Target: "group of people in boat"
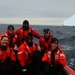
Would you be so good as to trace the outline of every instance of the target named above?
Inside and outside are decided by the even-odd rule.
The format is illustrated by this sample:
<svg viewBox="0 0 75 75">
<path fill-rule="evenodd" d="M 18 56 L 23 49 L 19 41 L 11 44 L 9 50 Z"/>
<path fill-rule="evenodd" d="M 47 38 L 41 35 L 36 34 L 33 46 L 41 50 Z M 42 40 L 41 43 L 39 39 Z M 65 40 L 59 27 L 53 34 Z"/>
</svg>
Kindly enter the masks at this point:
<svg viewBox="0 0 75 75">
<path fill-rule="evenodd" d="M 55 37 L 50 33 L 50 29 L 49 28 L 45 28 L 43 29 L 43 33 L 42 35 L 37 32 L 37 31 L 30 27 L 29 22 L 28 20 L 24 20 L 23 23 L 23 25 L 19 28 L 15 30 L 15 27 L 13 25 L 9 25 L 6 30 L 5 33 L 1 34 L 0 35 L 0 75 L 2 74 L 3 75 L 17 75 L 15 74 L 24 75 L 51 75 L 52 72 L 52 75 L 58 75 L 59 70 L 61 70 L 66 64 L 66 57 L 64 52 L 65 51 L 61 49 L 59 43 L 58 44 L 58 39 Z M 33 37 L 35 37 L 39 39 L 39 45 L 35 42 L 33 41 Z"/>
</svg>

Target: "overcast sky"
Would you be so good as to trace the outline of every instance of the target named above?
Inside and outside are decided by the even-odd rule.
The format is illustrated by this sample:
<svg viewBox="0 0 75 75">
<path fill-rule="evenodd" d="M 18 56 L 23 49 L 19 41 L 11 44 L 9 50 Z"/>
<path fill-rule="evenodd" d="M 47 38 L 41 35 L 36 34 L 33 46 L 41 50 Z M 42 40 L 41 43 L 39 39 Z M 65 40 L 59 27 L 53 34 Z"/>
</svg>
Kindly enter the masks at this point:
<svg viewBox="0 0 75 75">
<path fill-rule="evenodd" d="M 22 18 L 26 17 L 30 18 L 34 18 L 43 17 L 41 18 L 46 17 L 69 17 L 75 14 L 75 0 L 0 0 L 0 18 L 7 18 L 5 17 L 13 18 Z"/>
</svg>

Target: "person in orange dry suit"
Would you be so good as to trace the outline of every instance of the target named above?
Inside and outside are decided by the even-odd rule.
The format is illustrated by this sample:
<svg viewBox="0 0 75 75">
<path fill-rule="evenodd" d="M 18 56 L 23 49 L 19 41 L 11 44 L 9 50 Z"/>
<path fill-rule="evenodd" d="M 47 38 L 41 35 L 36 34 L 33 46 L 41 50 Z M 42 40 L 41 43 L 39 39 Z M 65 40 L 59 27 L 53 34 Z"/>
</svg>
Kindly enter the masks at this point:
<svg viewBox="0 0 75 75">
<path fill-rule="evenodd" d="M 9 25 L 7 28 L 6 32 L 4 32 L 8 35 L 9 39 L 9 46 L 14 49 L 15 45 L 17 46 L 18 44 L 18 39 L 19 41 L 17 34 L 15 33 L 15 29 L 13 25 Z"/>
<path fill-rule="evenodd" d="M 40 47 L 34 42 L 33 41 L 33 37 L 31 33 L 28 33 L 27 37 L 26 35 L 26 40 L 24 42 L 18 49 L 18 60 L 19 60 L 22 71 L 22 73 L 24 73 L 26 75 L 35 75 L 35 71 L 37 67 L 35 67 L 39 65 L 37 65 L 38 63 L 37 64 L 38 60 L 38 57 L 37 52 L 40 52 Z"/>
<path fill-rule="evenodd" d="M 43 58 L 42 59 L 43 64 L 44 62 L 44 67 L 45 71 L 43 71 L 47 74 L 45 75 L 51 75 L 50 73 L 52 73 L 52 75 L 56 75 L 60 75 L 59 74 L 61 70 L 66 64 L 66 57 L 64 51 L 60 48 L 58 46 L 58 39 L 56 38 L 52 38 L 51 45 L 51 46 L 48 52 L 44 54 Z M 63 74 L 62 73 L 62 75 L 63 75 Z"/>
<path fill-rule="evenodd" d="M 40 37 L 39 42 L 42 52 L 42 56 L 45 52 L 47 52 L 50 46 L 52 38 L 54 37 L 50 32 L 49 28 L 44 28 L 43 33 L 44 34 Z"/>
<path fill-rule="evenodd" d="M 11 48 L 10 49 L 8 42 L 9 44 L 9 40 L 8 36 L 2 34 L 1 36 L 0 34 L 0 75 L 2 74 L 3 75 L 12 75 L 17 74 L 16 65 L 16 58 L 14 50 Z"/>
<path fill-rule="evenodd" d="M 29 24 L 28 20 L 24 20 L 23 22 L 23 26 L 17 29 L 16 32 L 16 33 L 19 37 L 19 45 L 20 45 L 24 42 L 26 37 L 28 33 L 32 33 L 33 36 L 37 38 L 40 38 L 41 35 L 35 30 L 29 26 Z"/>
<path fill-rule="evenodd" d="M 18 43 L 19 39 L 18 36 L 15 32 L 15 29 L 13 25 L 9 25 L 7 28 L 6 32 L 5 33 L 9 38 L 9 46 L 14 49 L 16 55 L 16 59 L 17 61 L 16 62 L 18 63 L 17 53 L 18 49 L 19 41 Z"/>
</svg>

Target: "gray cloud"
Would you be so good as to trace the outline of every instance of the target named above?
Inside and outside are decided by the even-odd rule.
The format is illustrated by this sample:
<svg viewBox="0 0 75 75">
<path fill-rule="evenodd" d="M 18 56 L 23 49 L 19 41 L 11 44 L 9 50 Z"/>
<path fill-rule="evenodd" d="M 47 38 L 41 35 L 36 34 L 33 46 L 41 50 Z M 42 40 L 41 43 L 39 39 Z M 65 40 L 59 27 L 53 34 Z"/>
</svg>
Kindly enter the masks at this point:
<svg viewBox="0 0 75 75">
<path fill-rule="evenodd" d="M 74 14 L 75 14 L 75 7 L 74 9 L 75 5 L 75 0 L 0 0 L 0 17 L 69 17 Z"/>
</svg>

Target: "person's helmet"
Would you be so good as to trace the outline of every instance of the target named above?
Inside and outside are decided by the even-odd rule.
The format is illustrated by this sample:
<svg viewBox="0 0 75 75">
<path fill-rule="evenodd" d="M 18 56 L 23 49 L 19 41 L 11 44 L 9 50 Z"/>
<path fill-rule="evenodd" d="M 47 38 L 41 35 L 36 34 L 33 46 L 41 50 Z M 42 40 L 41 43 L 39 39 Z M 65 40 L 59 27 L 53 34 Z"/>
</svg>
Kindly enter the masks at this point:
<svg viewBox="0 0 75 75">
<path fill-rule="evenodd" d="M 56 38 L 52 38 L 51 43 L 55 43 L 58 44 L 58 39 Z"/>
<path fill-rule="evenodd" d="M 9 25 L 7 29 L 8 30 L 14 30 L 14 26 L 13 25 Z"/>
<path fill-rule="evenodd" d="M 43 31 L 44 35 L 46 33 L 50 33 L 50 32 L 49 28 L 45 28 Z"/>
<path fill-rule="evenodd" d="M 29 25 L 29 24 L 28 20 L 24 20 L 23 23 L 24 26 L 25 24 Z"/>
</svg>

